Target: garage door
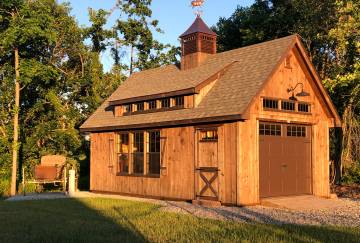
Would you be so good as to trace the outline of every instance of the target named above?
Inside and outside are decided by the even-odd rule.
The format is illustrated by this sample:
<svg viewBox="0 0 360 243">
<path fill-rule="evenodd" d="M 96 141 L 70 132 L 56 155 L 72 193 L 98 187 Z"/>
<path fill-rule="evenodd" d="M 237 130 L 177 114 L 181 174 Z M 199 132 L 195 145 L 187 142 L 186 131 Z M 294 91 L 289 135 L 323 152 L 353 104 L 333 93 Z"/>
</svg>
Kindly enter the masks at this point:
<svg viewBox="0 0 360 243">
<path fill-rule="evenodd" d="M 302 125 L 260 122 L 259 126 L 260 142 L 259 150 L 260 158 L 260 197 L 265 197 L 282 196 L 304 194 L 311 194 L 311 127 Z"/>
</svg>

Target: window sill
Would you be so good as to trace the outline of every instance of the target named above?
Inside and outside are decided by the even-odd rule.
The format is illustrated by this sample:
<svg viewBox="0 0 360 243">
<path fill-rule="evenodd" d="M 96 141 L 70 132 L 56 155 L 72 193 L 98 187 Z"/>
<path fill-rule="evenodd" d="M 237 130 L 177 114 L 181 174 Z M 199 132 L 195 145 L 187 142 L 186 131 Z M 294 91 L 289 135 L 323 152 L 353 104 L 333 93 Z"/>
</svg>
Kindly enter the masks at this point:
<svg viewBox="0 0 360 243">
<path fill-rule="evenodd" d="M 141 114 L 154 113 L 159 112 L 168 111 L 184 109 L 186 108 L 183 106 L 174 106 L 172 107 L 160 108 L 144 110 L 139 111 L 127 112 L 123 113 L 124 116 L 134 115 Z"/>
<path fill-rule="evenodd" d="M 275 109 L 263 108 L 263 111 L 266 111 L 279 112 L 293 114 L 308 115 L 312 115 L 312 113 L 310 112 L 293 111 L 291 110 Z"/>
<path fill-rule="evenodd" d="M 148 175 L 140 174 L 136 174 L 120 173 L 115 174 L 118 176 L 129 177 L 135 177 L 150 178 L 160 178 L 160 174 L 146 174 Z"/>
<path fill-rule="evenodd" d="M 198 142 L 205 143 L 214 142 L 212 143 L 218 142 L 218 139 L 208 139 L 206 140 L 201 140 Z"/>
</svg>

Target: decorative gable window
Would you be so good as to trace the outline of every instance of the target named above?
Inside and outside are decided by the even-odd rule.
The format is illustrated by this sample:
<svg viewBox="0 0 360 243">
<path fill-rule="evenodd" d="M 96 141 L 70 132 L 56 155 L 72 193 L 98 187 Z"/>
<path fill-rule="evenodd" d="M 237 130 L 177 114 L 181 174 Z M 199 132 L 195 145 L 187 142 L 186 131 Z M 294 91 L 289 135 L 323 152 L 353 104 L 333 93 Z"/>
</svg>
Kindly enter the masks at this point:
<svg viewBox="0 0 360 243">
<path fill-rule="evenodd" d="M 264 98 L 263 101 L 263 108 L 268 109 L 278 109 L 278 100 L 276 99 Z"/>
<path fill-rule="evenodd" d="M 309 113 L 310 111 L 310 104 L 306 103 L 298 103 L 298 111 L 301 112 Z"/>
<path fill-rule="evenodd" d="M 282 101 L 281 104 L 281 109 L 284 110 L 291 111 L 295 111 L 295 102 L 291 101 Z"/>
</svg>

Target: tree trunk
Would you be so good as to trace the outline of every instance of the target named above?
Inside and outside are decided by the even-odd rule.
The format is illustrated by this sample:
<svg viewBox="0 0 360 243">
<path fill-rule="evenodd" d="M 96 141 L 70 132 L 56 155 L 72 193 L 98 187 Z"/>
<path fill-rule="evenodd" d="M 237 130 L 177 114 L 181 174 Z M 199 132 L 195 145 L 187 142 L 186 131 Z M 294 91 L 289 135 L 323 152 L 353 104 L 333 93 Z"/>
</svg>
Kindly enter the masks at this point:
<svg viewBox="0 0 360 243">
<path fill-rule="evenodd" d="M 134 53 L 134 48 L 132 44 L 131 48 L 131 52 L 130 63 L 130 76 L 133 72 L 133 67 Z"/>
<path fill-rule="evenodd" d="M 15 81 L 15 96 L 14 117 L 14 129 L 13 138 L 12 159 L 12 170 L 11 191 L 11 196 L 14 196 L 16 193 L 17 167 L 18 157 L 18 148 L 19 126 L 19 116 L 20 94 L 20 89 L 19 80 L 20 76 L 19 67 L 19 56 L 18 49 L 15 49 L 15 72 L 16 76 Z"/>
</svg>

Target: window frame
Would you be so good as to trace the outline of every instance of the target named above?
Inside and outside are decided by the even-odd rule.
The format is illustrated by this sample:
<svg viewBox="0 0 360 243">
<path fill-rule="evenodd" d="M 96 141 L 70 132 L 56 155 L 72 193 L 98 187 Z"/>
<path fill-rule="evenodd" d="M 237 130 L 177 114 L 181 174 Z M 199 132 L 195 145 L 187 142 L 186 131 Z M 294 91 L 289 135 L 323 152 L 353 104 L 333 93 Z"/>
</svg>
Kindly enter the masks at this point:
<svg viewBox="0 0 360 243">
<path fill-rule="evenodd" d="M 144 131 L 133 131 L 132 134 L 133 138 L 131 146 L 131 157 L 132 169 L 131 174 L 136 175 L 143 175 L 145 170 L 145 152 L 144 154 L 145 148 L 145 135 Z M 135 172 L 135 167 L 136 169 L 135 163 L 135 159 L 138 155 L 142 156 L 142 171 L 139 171 Z M 142 141 L 136 142 L 137 138 L 136 135 L 139 134 L 141 138 L 142 136 Z M 135 147 L 137 148 L 141 148 L 142 151 L 135 151 Z"/>
<path fill-rule="evenodd" d="M 162 166 L 161 161 L 161 154 L 162 150 L 161 145 L 161 129 L 148 130 L 123 131 L 115 132 L 116 136 L 115 149 L 114 148 L 115 153 L 117 166 L 119 166 L 118 148 L 119 144 L 118 140 L 121 133 L 122 134 L 128 134 L 128 144 L 129 148 L 128 155 L 128 172 L 122 172 L 117 168 L 116 175 L 119 176 L 142 177 L 160 178 Z M 158 153 L 159 166 L 158 164 L 159 172 L 157 173 L 150 173 L 150 153 Z M 151 148 L 150 147 L 150 134 L 154 132 L 158 132 L 157 140 L 158 144 L 155 150 L 160 150 L 155 152 L 150 152 Z M 139 157 L 139 161 L 134 161 Z M 136 171 L 139 166 L 140 170 Z M 140 167 L 140 161 L 142 162 Z M 137 150 L 134 149 L 137 148 Z"/>
<path fill-rule="evenodd" d="M 131 149 L 130 136 L 131 136 L 129 132 L 116 132 L 115 145 L 116 146 L 115 149 L 117 165 L 116 169 L 117 174 L 129 175 L 130 173 L 131 154 Z M 127 172 L 125 171 L 120 171 L 119 166 L 120 168 L 120 156 L 127 154 Z M 127 135 L 127 140 L 128 152 L 126 153 L 122 151 L 122 143 L 121 136 L 123 135 Z"/>
<path fill-rule="evenodd" d="M 275 110 L 279 110 L 279 99 L 275 98 L 273 98 L 263 97 L 262 100 L 262 106 L 264 110 L 270 110 L 274 111 Z M 264 105 L 270 102 L 274 103 L 272 104 L 276 104 L 275 106 L 277 107 L 267 107 Z"/>
<path fill-rule="evenodd" d="M 147 164 L 146 169 L 147 167 L 146 175 L 151 176 L 160 176 L 161 170 L 161 130 L 148 130 L 146 131 L 147 135 L 147 140 L 146 152 L 146 162 Z M 150 164 L 152 163 L 150 160 L 151 155 L 155 155 L 154 154 L 158 155 L 158 173 L 154 173 L 150 172 Z M 155 150 L 157 151 L 151 151 L 151 144 L 152 140 L 151 139 L 151 134 L 154 133 L 158 133 L 158 135 L 155 135 Z"/>
<path fill-rule="evenodd" d="M 205 142 L 218 142 L 219 136 L 218 132 L 218 128 L 216 127 L 208 127 L 206 128 L 200 128 L 198 129 L 199 133 L 199 137 L 198 141 L 202 143 Z M 202 137 L 203 133 L 204 134 L 204 132 L 206 137 Z M 212 133 L 214 134 L 211 136 L 207 136 Z"/>
</svg>

